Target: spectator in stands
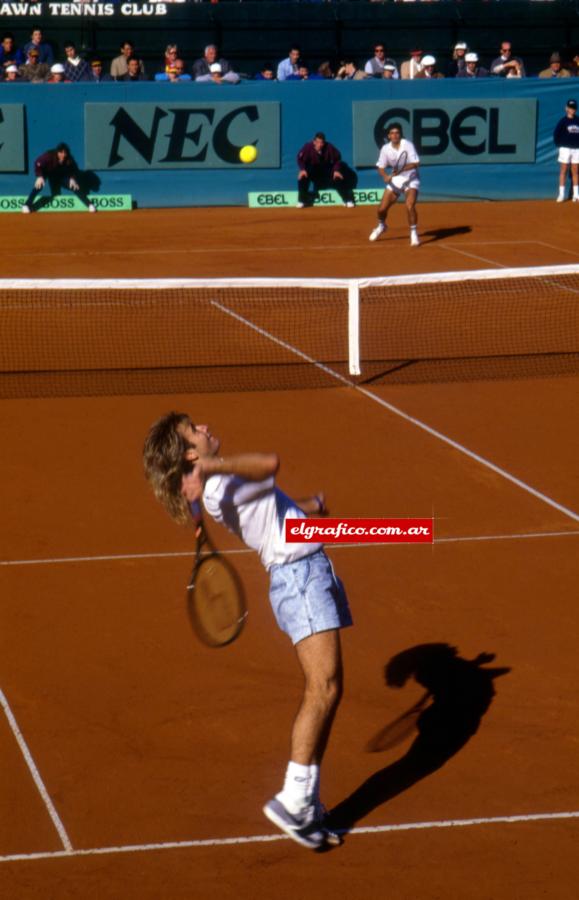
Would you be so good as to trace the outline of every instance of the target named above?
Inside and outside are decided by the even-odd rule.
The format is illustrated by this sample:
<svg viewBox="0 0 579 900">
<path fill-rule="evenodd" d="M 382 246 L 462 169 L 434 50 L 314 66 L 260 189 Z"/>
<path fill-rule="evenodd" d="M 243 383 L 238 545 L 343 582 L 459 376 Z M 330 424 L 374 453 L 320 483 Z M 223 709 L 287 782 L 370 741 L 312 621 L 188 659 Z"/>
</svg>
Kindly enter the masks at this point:
<svg viewBox="0 0 579 900">
<path fill-rule="evenodd" d="M 117 81 L 126 82 L 140 82 L 148 80 L 141 70 L 140 65 L 140 60 L 136 57 L 129 57 L 127 61 L 127 70 L 126 74 L 116 79 Z"/>
<path fill-rule="evenodd" d="M 61 142 L 55 149 L 46 151 L 37 158 L 34 165 L 36 179 L 33 187 L 21 210 L 24 214 L 34 212 L 34 202 L 36 198 L 42 191 L 47 180 L 52 197 L 59 195 L 63 187 L 73 191 L 88 209 L 88 211 L 94 213 L 96 209 L 79 185 L 79 171 L 67 144 Z"/>
<path fill-rule="evenodd" d="M 170 68 L 174 68 L 176 59 L 179 57 L 179 52 L 177 44 L 173 43 L 174 44 L 168 44 L 165 49 L 163 67 L 163 71 L 168 72 Z"/>
<path fill-rule="evenodd" d="M 465 55 L 465 67 L 457 73 L 457 78 L 473 78 L 488 77 L 489 73 L 487 69 L 478 65 L 479 59 L 478 55 L 474 52 L 470 52 Z"/>
<path fill-rule="evenodd" d="M 222 58 L 218 58 L 218 47 L 214 44 L 210 44 L 205 49 L 204 56 L 196 61 L 193 65 L 193 80 L 197 82 L 206 83 L 214 82 L 220 84 L 224 83 L 235 84 L 240 81 L 240 77 L 233 69 L 229 62 Z"/>
<path fill-rule="evenodd" d="M 64 67 L 64 80 L 72 82 L 84 81 L 90 79 L 90 67 L 86 60 L 82 59 L 79 55 L 75 43 L 69 40 L 64 44 L 64 48 L 66 56 Z"/>
<path fill-rule="evenodd" d="M 51 66 L 50 70 L 50 74 L 47 80 L 48 83 L 63 83 L 71 80 L 65 78 L 65 68 L 61 63 L 56 63 Z"/>
<path fill-rule="evenodd" d="M 120 46 L 121 53 L 111 61 L 110 75 L 116 80 L 120 80 L 123 76 L 127 74 L 128 68 L 128 59 L 134 56 L 134 44 L 128 40 L 124 40 Z M 145 68 L 142 60 L 139 60 L 139 67 L 142 74 L 145 75 Z"/>
<path fill-rule="evenodd" d="M 436 70 L 436 60 L 434 56 L 430 55 L 425 55 L 421 61 L 421 70 L 415 75 L 416 79 L 440 79 L 445 77 L 441 73 Z"/>
<path fill-rule="evenodd" d="M 280 62 L 277 69 L 277 81 L 285 81 L 291 75 L 297 73 L 297 66 L 301 51 L 299 47 L 295 44 L 290 48 L 288 57 Z"/>
<path fill-rule="evenodd" d="M 21 80 L 34 83 L 44 82 L 49 77 L 50 71 L 50 66 L 46 63 L 40 63 L 39 58 L 39 51 L 34 47 L 27 51 L 27 58 L 26 63 L 19 67 L 18 71 Z"/>
<path fill-rule="evenodd" d="M 395 77 L 396 68 L 394 64 L 388 63 L 384 67 L 382 77 L 386 79 L 391 79 Z"/>
<path fill-rule="evenodd" d="M 298 65 L 297 72 L 289 76 L 286 81 L 322 80 L 322 76 L 317 73 L 310 73 L 309 65 L 303 60 L 299 60 Z"/>
<path fill-rule="evenodd" d="M 564 202 L 567 177 L 570 166 L 573 186 L 573 202 L 579 202 L 579 120 L 577 116 L 577 103 L 575 99 L 569 99 L 566 105 L 565 116 L 560 119 L 555 128 L 553 137 L 555 145 L 559 148 L 558 160 L 560 164 L 559 187 L 557 202 Z"/>
<path fill-rule="evenodd" d="M 299 169 L 298 180 L 298 209 L 310 204 L 309 186 L 311 181 L 316 192 L 322 189 L 334 188 L 339 194 L 342 200 L 347 207 L 351 208 L 355 206 L 353 191 L 355 176 L 351 169 L 342 162 L 339 150 L 327 141 L 323 132 L 317 132 L 312 141 L 306 143 L 297 154 L 297 161 Z"/>
<path fill-rule="evenodd" d="M 418 49 L 412 49 L 410 52 L 410 59 L 406 60 L 401 64 L 400 73 L 400 77 L 403 79 L 414 79 L 421 70 L 421 64 L 422 50 Z"/>
<path fill-rule="evenodd" d="M 98 83 L 107 82 L 112 83 L 114 79 L 108 74 L 103 72 L 103 66 L 102 61 L 98 58 L 93 58 L 90 64 L 91 71 L 88 79 L 89 81 Z"/>
<path fill-rule="evenodd" d="M 364 71 L 370 76 L 379 78 L 383 76 L 383 71 L 386 64 L 394 65 L 395 69 L 394 78 L 399 78 L 399 74 L 394 60 L 387 57 L 385 47 L 381 41 L 374 45 L 374 56 L 365 63 Z"/>
<path fill-rule="evenodd" d="M 502 41 L 500 51 L 500 56 L 493 60 L 490 67 L 490 72 L 492 76 L 507 77 L 525 77 L 526 73 L 522 59 L 513 56 L 511 42 L 507 41 Z"/>
<path fill-rule="evenodd" d="M 168 71 L 155 74 L 155 81 L 166 81 L 174 83 L 181 82 L 191 82 L 193 77 L 185 72 L 185 65 L 184 61 L 180 59 L 176 59 L 173 66 L 169 67 Z"/>
<path fill-rule="evenodd" d="M 334 79 L 335 75 L 330 61 L 323 61 L 319 66 L 317 72 L 318 76 L 323 79 Z"/>
<path fill-rule="evenodd" d="M 575 77 L 579 77 L 579 53 L 575 53 L 572 59 L 570 67 L 571 75 Z"/>
<path fill-rule="evenodd" d="M 18 71 L 18 67 L 13 64 L 8 66 L 7 65 L 5 72 L 4 83 L 12 83 L 20 81 L 20 77 Z"/>
<path fill-rule="evenodd" d="M 265 62 L 258 73 L 255 73 L 254 80 L 263 81 L 268 81 L 272 82 L 276 80 L 274 70 L 273 64 L 269 62 Z"/>
<path fill-rule="evenodd" d="M 38 60 L 40 64 L 46 64 L 50 67 L 54 61 L 53 51 L 51 46 L 43 40 L 43 35 L 42 30 L 38 27 L 34 27 L 31 34 L 31 40 L 24 47 L 24 51 L 27 55 L 30 49 L 36 49 L 38 52 Z"/>
<path fill-rule="evenodd" d="M 358 67 L 357 61 L 351 57 L 347 57 L 342 63 L 335 77 L 340 80 L 364 80 L 369 77 L 361 70 Z"/>
<path fill-rule="evenodd" d="M 5 71 L 8 66 L 13 65 L 17 67 L 24 64 L 26 60 L 24 52 L 16 47 L 14 36 L 11 32 L 6 32 L 2 37 L 0 45 L 0 65 Z"/>
<path fill-rule="evenodd" d="M 454 47 L 452 58 L 447 70 L 447 77 L 456 77 L 465 67 L 465 55 L 468 49 L 466 42 L 458 42 Z"/>
<path fill-rule="evenodd" d="M 551 56 L 549 62 L 549 68 L 543 70 L 539 72 L 539 78 L 559 78 L 570 77 L 571 73 L 568 69 L 562 67 L 562 62 L 560 54 L 555 51 Z"/>
</svg>

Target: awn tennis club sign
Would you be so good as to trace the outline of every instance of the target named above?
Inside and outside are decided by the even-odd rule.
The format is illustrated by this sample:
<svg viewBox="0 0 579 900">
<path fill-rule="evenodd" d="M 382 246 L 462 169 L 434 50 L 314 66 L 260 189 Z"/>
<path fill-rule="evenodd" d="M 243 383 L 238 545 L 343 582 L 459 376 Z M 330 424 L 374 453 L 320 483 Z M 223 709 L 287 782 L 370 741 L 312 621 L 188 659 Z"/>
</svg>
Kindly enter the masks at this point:
<svg viewBox="0 0 579 900">
<path fill-rule="evenodd" d="M 84 16 L 95 17 L 99 16 L 108 17 L 118 15 L 125 16 L 165 16 L 168 11 L 166 4 L 157 2 L 149 3 L 131 3 L 127 2 L 118 4 L 101 2 L 63 3 L 59 2 L 37 3 L 15 2 L 0 3 L 0 17 L 8 17 L 12 18 L 25 17 L 41 18 L 45 16 L 56 17 Z"/>
<path fill-rule="evenodd" d="M 85 105 L 85 167 L 100 170 L 187 169 L 202 168 L 213 169 L 240 167 L 239 151 L 244 145 L 253 144 L 258 150 L 258 156 L 251 168 L 277 168 L 280 164 L 280 104 L 276 102 L 238 103 L 225 102 L 209 103 L 109 103 L 89 104 Z"/>
<path fill-rule="evenodd" d="M 504 99 L 482 100 L 478 98 L 472 102 L 457 100 L 396 102 L 362 101 L 353 103 L 354 164 L 361 167 L 375 166 L 379 151 L 385 140 L 388 125 L 395 121 L 402 123 L 405 136 L 414 142 L 423 165 L 499 163 L 533 163 L 535 159 L 537 101 L 533 99 Z"/>
</svg>

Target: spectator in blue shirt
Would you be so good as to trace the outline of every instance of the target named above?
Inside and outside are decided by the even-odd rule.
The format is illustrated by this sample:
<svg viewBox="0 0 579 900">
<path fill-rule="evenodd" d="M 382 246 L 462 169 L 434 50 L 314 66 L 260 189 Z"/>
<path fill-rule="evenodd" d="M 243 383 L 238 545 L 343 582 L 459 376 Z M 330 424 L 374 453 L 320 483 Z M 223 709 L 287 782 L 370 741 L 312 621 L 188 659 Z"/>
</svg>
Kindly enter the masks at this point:
<svg viewBox="0 0 579 900">
<path fill-rule="evenodd" d="M 43 64 L 52 65 L 54 61 L 54 57 L 51 45 L 43 41 L 43 35 L 42 31 L 39 27 L 35 27 L 32 31 L 31 36 L 31 41 L 24 45 L 24 52 L 27 53 L 32 49 L 36 49 L 38 52 L 38 63 Z"/>
<path fill-rule="evenodd" d="M 16 47 L 14 36 L 11 32 L 6 32 L 2 37 L 0 45 L 0 66 L 5 70 L 10 65 L 14 65 L 19 66 L 24 64 L 26 60 L 25 53 Z"/>
<path fill-rule="evenodd" d="M 288 80 L 289 76 L 297 74 L 298 64 L 301 51 L 297 45 L 292 45 L 289 51 L 288 57 L 280 62 L 277 69 L 277 77 L 278 81 L 283 81 Z"/>
</svg>

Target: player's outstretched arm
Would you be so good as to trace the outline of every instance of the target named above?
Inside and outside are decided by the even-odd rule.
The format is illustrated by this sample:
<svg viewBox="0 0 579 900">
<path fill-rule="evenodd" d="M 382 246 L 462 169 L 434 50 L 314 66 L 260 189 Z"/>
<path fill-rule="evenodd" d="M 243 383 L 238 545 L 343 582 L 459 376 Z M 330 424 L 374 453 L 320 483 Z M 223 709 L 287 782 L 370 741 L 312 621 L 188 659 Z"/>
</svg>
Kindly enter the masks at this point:
<svg viewBox="0 0 579 900">
<path fill-rule="evenodd" d="M 312 497 L 302 498 L 295 501 L 297 505 L 302 511 L 308 515 L 321 516 L 329 514 L 325 501 L 325 496 L 323 492 L 320 492 Z"/>
</svg>

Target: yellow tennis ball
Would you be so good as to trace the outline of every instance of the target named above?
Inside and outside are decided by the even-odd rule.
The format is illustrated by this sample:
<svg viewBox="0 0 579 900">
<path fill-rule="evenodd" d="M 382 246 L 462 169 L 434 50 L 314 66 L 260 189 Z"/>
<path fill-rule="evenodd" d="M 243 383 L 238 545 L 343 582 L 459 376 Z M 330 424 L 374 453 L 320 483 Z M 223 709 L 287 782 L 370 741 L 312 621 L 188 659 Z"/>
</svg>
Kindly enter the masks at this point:
<svg viewBox="0 0 579 900">
<path fill-rule="evenodd" d="M 239 157 L 241 161 L 246 164 L 252 163 L 256 160 L 258 153 L 256 148 L 252 145 L 247 145 L 242 147 L 239 153 Z"/>
</svg>

